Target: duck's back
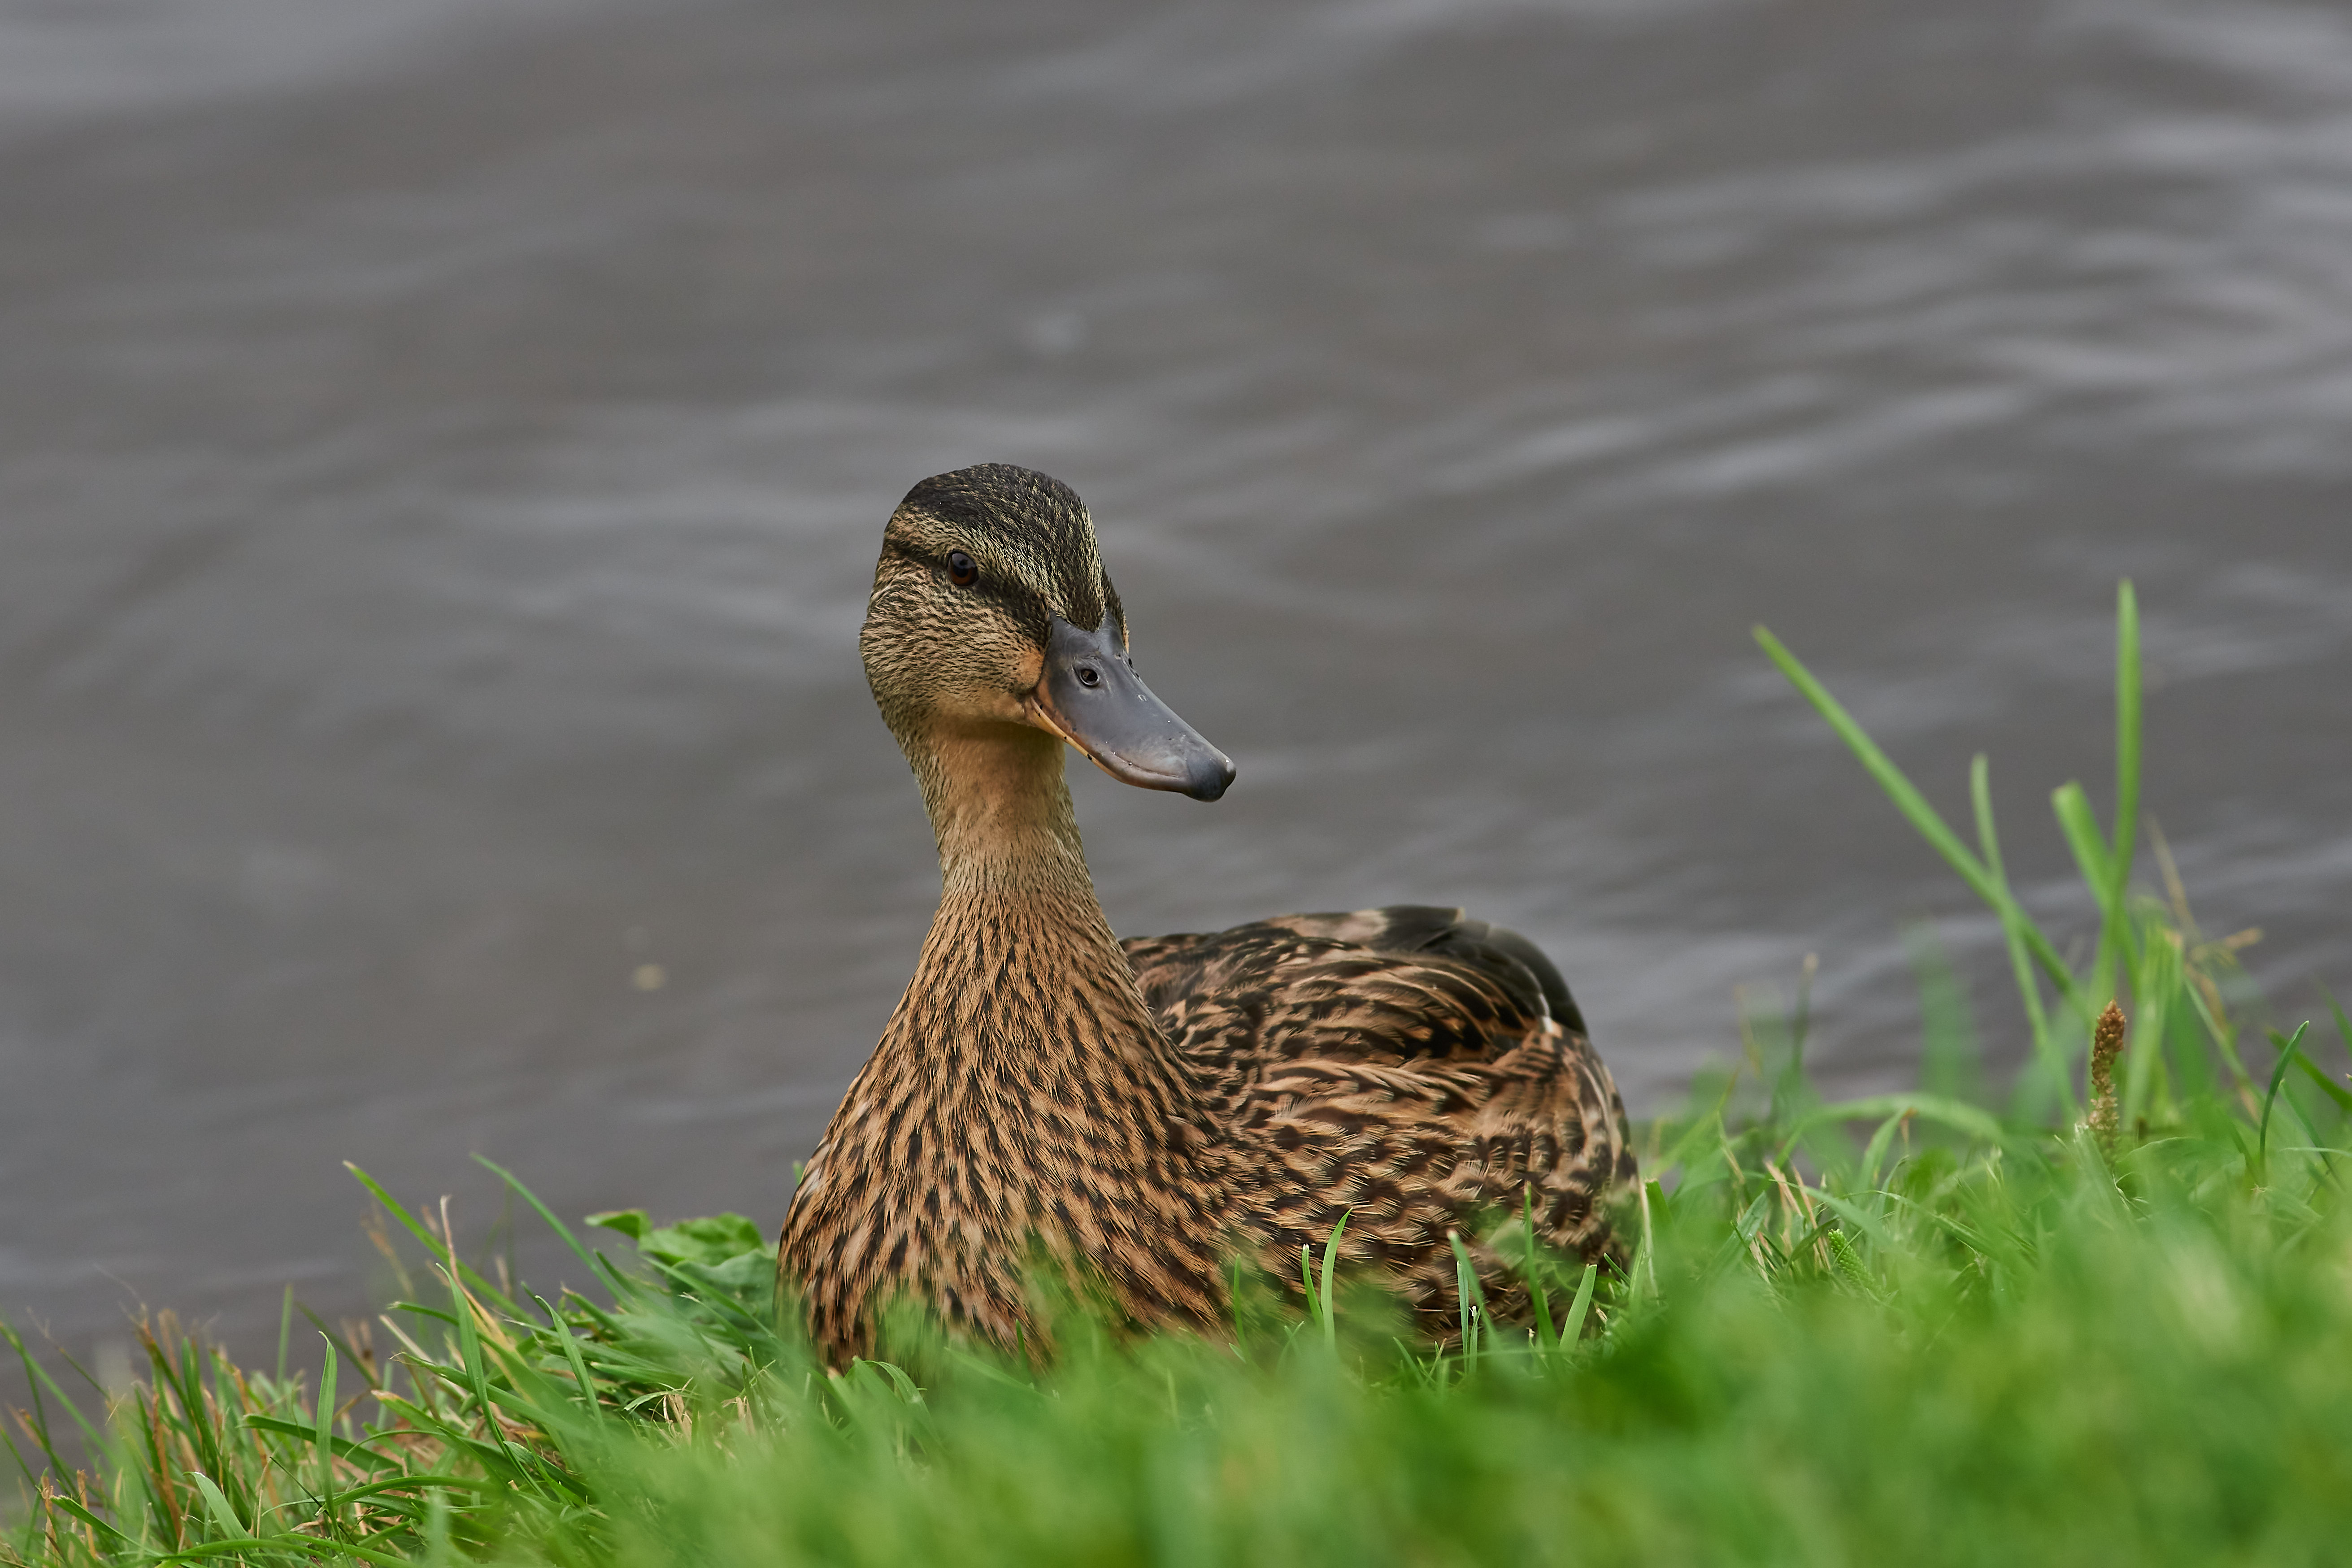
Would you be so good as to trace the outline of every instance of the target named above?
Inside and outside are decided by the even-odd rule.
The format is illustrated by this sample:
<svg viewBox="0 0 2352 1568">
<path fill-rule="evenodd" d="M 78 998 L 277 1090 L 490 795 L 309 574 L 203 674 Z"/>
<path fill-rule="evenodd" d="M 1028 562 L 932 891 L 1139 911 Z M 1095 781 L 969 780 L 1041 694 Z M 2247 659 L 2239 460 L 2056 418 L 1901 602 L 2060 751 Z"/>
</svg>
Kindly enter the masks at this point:
<svg viewBox="0 0 2352 1568">
<path fill-rule="evenodd" d="M 1283 916 L 1216 932 L 1131 940 L 1123 944 L 1148 1003 L 1172 1043 L 1197 1067 L 1235 1152 L 1260 1166 L 1237 1218 L 1266 1244 L 1268 1260 L 1295 1259 L 1300 1243 L 1321 1244 L 1347 1214 L 1342 1255 L 1383 1268 L 1435 1332 L 1457 1312 L 1449 1229 L 1474 1242 L 1498 1210 L 1518 1215 L 1530 1191 L 1538 1232 L 1549 1246 L 1573 1256 L 1621 1256 L 1606 1211 L 1636 1172 L 1622 1103 L 1558 969 L 1526 938 L 1443 907 L 1398 906 L 1359 912 Z M 1526 1300 L 1489 1253 L 1473 1247 L 1492 1306 L 1514 1317 Z"/>
</svg>

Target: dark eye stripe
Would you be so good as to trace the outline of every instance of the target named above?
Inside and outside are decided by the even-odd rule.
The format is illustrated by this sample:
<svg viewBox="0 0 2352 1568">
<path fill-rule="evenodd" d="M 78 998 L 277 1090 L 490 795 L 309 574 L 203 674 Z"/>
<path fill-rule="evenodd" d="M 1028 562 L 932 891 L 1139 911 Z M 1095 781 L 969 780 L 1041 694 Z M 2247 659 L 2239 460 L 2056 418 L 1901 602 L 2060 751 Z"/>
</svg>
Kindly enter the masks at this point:
<svg viewBox="0 0 2352 1568">
<path fill-rule="evenodd" d="M 1000 608 L 1027 633 L 1042 642 L 1048 634 L 1050 611 L 1045 601 L 1020 584 L 1017 579 L 982 568 L 974 584 L 966 590 L 974 600 Z M 885 540 L 884 554 L 949 576 L 951 570 L 948 560 L 908 546 L 898 540 Z"/>
</svg>

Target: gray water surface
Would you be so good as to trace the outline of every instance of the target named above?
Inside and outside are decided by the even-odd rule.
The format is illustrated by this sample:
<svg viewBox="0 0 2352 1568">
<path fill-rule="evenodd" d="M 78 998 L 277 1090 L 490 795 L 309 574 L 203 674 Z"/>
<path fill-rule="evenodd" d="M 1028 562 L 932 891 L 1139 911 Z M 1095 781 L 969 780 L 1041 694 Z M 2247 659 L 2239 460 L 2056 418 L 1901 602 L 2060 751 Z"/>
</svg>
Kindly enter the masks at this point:
<svg viewBox="0 0 2352 1568">
<path fill-rule="evenodd" d="M 987 458 L 1045 468 L 1091 502 L 1149 679 L 1242 769 L 1214 807 L 1076 778 L 1091 859 L 1114 924 L 1131 934 L 1401 900 L 1457 903 L 1528 931 L 1559 957 L 1637 1115 L 1738 1049 L 1734 987 L 1789 984 L 1812 952 L 1820 1060 L 1846 1089 L 1910 1082 L 1918 1027 L 1903 931 L 1925 919 L 1973 966 L 1990 930 L 1751 645 L 1757 621 L 1785 637 L 1951 811 L 1973 752 L 1990 751 L 2015 873 L 2070 933 L 2082 931 L 2046 791 L 2074 776 L 2107 799 L 2113 584 L 2137 580 L 2151 657 L 2148 793 L 2210 931 L 2263 927 L 2248 961 L 2293 1016 L 2352 963 L 2352 14 L 2336 6 L 2155 0 L 1067 3 L 502 5 L 436 0 L 9 0 L 0 23 L 0 1306 L 78 1351 L 123 1336 L 126 1302 L 176 1306 L 250 1348 L 273 1337 L 282 1285 L 332 1317 L 377 1290 L 346 1159 L 483 1234 L 499 1203 L 473 1151 L 512 1166 L 563 1215 L 618 1205 L 780 1217 L 792 1176 L 908 975 L 937 885 L 915 790 L 867 699 L 853 645 L 883 521 L 916 478 Z M 1989 1046 L 2015 1061 L 2014 1000 L 1978 989 Z"/>
</svg>

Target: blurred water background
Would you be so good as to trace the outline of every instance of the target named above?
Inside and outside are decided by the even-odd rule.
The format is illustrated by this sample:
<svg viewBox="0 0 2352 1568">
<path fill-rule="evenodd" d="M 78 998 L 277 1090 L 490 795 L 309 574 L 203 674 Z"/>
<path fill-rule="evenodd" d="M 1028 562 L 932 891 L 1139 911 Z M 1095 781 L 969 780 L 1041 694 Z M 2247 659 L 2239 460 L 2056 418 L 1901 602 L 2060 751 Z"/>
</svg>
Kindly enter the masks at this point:
<svg viewBox="0 0 2352 1568">
<path fill-rule="evenodd" d="M 853 641 L 884 518 L 916 478 L 978 459 L 1023 461 L 1069 480 L 1093 506 L 1149 679 L 1242 769 L 1215 807 L 1076 777 L 1092 860 L 1115 925 L 1131 934 L 1401 900 L 1460 903 L 1532 933 L 1559 958 L 1638 1116 L 1738 1049 L 1734 987 L 1789 984 L 1817 952 L 1815 1051 L 1847 1089 L 1910 1082 L 1919 1025 L 1905 931 L 1929 920 L 1969 973 L 1997 1058 L 2020 1050 L 1988 923 L 1751 647 L 1752 622 L 1782 633 L 1953 811 L 1974 750 L 1990 750 L 2016 872 L 2063 921 L 2068 873 L 2045 792 L 2071 776 L 2106 791 L 2113 581 L 2138 580 L 2152 654 L 2147 806 L 2173 841 L 2208 929 L 2264 928 L 2248 961 L 2294 1016 L 2352 973 L 2352 12 L 2230 0 L 1233 0 L 1232 4 L 416 0 L 0 0 L 0 1310 L 79 1352 L 127 1337 L 127 1304 L 168 1305 L 262 1347 L 286 1284 L 331 1318 L 379 1291 L 346 1159 L 485 1236 L 501 1208 L 472 1151 L 510 1164 L 566 1215 L 618 1205 L 778 1218 L 803 1156 L 908 975 L 937 884 L 914 787 L 866 694 Z"/>
</svg>

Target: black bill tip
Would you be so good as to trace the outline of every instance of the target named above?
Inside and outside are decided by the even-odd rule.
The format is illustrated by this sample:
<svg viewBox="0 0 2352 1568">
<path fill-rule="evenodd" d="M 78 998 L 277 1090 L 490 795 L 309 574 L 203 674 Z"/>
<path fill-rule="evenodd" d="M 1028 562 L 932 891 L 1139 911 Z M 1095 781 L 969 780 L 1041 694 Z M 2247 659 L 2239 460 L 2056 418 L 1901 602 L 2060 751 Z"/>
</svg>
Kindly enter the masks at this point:
<svg viewBox="0 0 2352 1568">
<path fill-rule="evenodd" d="M 1193 763 L 1188 786 L 1182 791 L 1192 798 L 1205 802 L 1219 800 L 1235 778 L 1237 771 L 1234 763 L 1221 752 L 1210 747 L 1206 755 Z"/>
</svg>

